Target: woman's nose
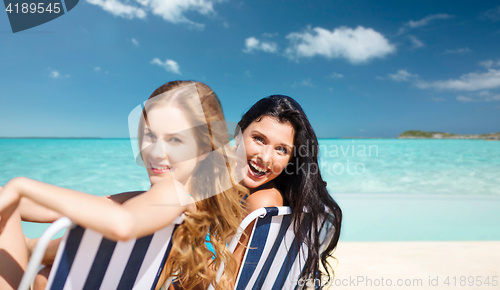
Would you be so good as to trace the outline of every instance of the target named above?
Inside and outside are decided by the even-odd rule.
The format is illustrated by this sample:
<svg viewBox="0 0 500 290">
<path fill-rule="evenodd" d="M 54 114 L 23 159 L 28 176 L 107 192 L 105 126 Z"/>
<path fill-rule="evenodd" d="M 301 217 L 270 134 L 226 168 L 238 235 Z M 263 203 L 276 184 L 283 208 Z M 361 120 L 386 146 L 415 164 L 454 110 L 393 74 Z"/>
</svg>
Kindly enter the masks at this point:
<svg viewBox="0 0 500 290">
<path fill-rule="evenodd" d="M 160 139 L 150 145 L 152 146 L 150 155 L 155 159 L 159 160 L 161 159 L 162 160 L 166 158 L 166 154 L 165 145 L 163 140 Z"/>
<path fill-rule="evenodd" d="M 263 162 L 268 163 L 272 160 L 272 157 L 273 149 L 271 145 L 264 145 L 261 152 L 261 156 L 260 156 Z"/>
</svg>

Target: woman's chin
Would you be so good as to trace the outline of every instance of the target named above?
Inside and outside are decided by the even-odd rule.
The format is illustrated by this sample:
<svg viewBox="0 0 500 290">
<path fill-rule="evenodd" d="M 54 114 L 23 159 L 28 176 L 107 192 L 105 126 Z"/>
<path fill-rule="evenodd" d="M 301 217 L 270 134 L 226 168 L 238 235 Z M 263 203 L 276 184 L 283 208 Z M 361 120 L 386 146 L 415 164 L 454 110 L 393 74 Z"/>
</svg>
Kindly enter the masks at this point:
<svg viewBox="0 0 500 290">
<path fill-rule="evenodd" d="M 248 188 L 251 189 L 257 188 L 265 183 L 267 180 L 268 179 L 264 178 L 261 180 L 255 180 L 253 179 L 247 175 L 243 179 L 243 185 Z"/>
<path fill-rule="evenodd" d="M 151 175 L 153 176 L 149 176 L 149 178 L 151 185 L 155 185 L 153 184 L 157 183 L 162 180 L 166 178 L 164 177 L 159 176 Z"/>
</svg>

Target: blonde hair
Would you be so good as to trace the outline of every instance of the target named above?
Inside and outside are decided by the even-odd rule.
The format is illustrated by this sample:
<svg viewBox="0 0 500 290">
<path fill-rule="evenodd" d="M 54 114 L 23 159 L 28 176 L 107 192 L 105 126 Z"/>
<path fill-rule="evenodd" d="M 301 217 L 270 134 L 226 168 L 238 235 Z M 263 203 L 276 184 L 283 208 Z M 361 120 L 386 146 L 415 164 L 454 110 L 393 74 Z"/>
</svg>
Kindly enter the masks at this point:
<svg viewBox="0 0 500 290">
<path fill-rule="evenodd" d="M 140 122 L 138 138 L 140 149 L 144 133 L 143 126 L 148 122 L 146 108 L 173 102 L 185 113 L 186 118 L 190 120 L 200 149 L 206 149 L 211 152 L 204 160 L 200 161 L 190 179 L 188 191 L 196 195 L 196 212 L 185 213 L 185 220 L 177 229 L 173 237 L 173 244 L 162 275 L 166 277 L 175 276 L 182 287 L 186 289 L 191 289 L 200 284 L 214 283 L 216 289 L 227 289 L 235 275 L 237 265 L 235 259 L 226 246 L 226 241 L 234 234 L 243 217 L 243 207 L 241 200 L 248 190 L 240 184 L 235 182 L 232 176 L 231 158 L 222 147 L 230 142 L 225 125 L 225 121 L 220 101 L 211 88 L 201 82 L 187 81 L 173 81 L 161 86 L 152 93 L 145 108 Z M 175 93 L 167 98 L 153 98 L 163 93 L 195 83 L 199 98 L 184 98 Z M 226 266 L 226 270 L 219 283 L 215 283 L 216 271 L 223 262 Z M 215 259 L 205 243 L 207 235 L 215 251 Z M 203 112 L 198 112 L 200 108 L 200 102 Z M 195 126 L 198 124 L 207 124 L 204 126 Z"/>
</svg>

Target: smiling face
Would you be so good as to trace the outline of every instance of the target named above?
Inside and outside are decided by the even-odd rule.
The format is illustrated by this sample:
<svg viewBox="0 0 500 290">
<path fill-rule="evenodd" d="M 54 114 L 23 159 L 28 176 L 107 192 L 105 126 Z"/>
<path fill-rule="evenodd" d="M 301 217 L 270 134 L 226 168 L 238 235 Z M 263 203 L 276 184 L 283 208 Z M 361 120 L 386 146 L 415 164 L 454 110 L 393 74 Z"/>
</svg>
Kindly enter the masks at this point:
<svg viewBox="0 0 500 290">
<path fill-rule="evenodd" d="M 143 161 L 146 166 L 150 181 L 152 185 L 168 175 L 172 173 L 173 178 L 185 185 L 195 170 L 202 154 L 191 124 L 181 109 L 170 104 L 155 106 L 148 111 L 147 116 L 148 122 L 145 124 L 143 138 L 141 144 L 141 152 Z"/>
<path fill-rule="evenodd" d="M 254 121 L 247 127 L 243 133 L 243 140 L 245 147 L 247 159 L 247 174 L 243 179 L 243 184 L 247 187 L 252 189 L 260 186 L 274 179 L 282 173 L 289 161 L 293 152 L 294 129 L 290 123 L 280 123 L 276 118 L 265 116 L 259 121 Z"/>
</svg>

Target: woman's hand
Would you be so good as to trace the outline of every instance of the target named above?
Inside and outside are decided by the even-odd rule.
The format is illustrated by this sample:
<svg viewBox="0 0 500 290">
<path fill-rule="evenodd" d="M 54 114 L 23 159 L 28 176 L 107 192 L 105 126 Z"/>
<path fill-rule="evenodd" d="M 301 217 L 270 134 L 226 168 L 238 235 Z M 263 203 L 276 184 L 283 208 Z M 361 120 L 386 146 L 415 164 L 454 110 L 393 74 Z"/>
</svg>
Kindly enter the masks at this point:
<svg viewBox="0 0 500 290">
<path fill-rule="evenodd" d="M 5 226 L 5 225 L 8 220 L 13 213 L 17 208 L 20 201 L 20 197 L 19 192 L 17 187 L 18 181 L 18 177 L 9 181 L 0 191 L 0 234 Z"/>
</svg>

